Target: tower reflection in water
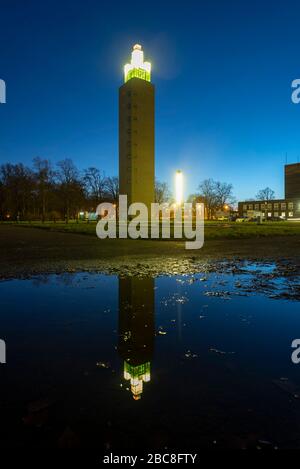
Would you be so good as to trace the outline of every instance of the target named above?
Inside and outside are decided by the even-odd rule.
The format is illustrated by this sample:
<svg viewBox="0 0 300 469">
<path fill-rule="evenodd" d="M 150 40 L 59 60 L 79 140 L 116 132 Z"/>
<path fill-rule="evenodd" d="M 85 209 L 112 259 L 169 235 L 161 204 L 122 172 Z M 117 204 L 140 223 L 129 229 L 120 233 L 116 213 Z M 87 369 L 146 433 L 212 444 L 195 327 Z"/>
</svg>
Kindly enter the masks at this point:
<svg viewBox="0 0 300 469">
<path fill-rule="evenodd" d="M 118 350 L 120 355 L 124 362 L 124 379 L 130 381 L 130 385 L 133 398 L 137 400 L 141 399 L 144 383 L 150 382 L 151 376 L 151 360 L 153 355 L 155 330 L 154 325 L 154 278 L 132 278 L 119 278 L 119 341 Z"/>
</svg>

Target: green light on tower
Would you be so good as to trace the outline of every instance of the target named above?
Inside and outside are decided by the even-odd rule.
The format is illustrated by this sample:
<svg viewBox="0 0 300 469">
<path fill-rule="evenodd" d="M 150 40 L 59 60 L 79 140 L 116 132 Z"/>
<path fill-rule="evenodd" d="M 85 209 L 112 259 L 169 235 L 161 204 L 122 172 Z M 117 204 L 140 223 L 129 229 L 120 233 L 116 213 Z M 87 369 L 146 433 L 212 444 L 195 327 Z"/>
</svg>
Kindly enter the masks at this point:
<svg viewBox="0 0 300 469">
<path fill-rule="evenodd" d="M 139 400 L 143 392 L 143 382 L 150 382 L 150 361 L 136 366 L 130 364 L 126 361 L 124 361 L 124 379 L 130 381 L 131 387 L 131 391 L 134 399 Z"/>
<path fill-rule="evenodd" d="M 149 82 L 151 81 L 151 62 L 144 62 L 144 53 L 141 45 L 137 44 L 132 47 L 133 49 L 131 55 L 131 63 L 124 66 L 124 81 L 125 83 L 129 80 L 134 77 L 139 78 L 145 80 Z"/>
</svg>

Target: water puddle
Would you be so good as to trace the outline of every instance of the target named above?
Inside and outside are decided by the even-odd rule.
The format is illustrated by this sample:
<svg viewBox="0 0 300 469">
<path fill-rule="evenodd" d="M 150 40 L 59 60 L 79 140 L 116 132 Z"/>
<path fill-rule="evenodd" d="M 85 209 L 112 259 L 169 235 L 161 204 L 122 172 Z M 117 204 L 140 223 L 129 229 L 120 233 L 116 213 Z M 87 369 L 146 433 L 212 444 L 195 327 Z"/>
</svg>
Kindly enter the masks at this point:
<svg viewBox="0 0 300 469">
<path fill-rule="evenodd" d="M 216 271 L 208 267 L 195 274 L 152 277 L 84 273 L 37 276 L 31 279 L 0 282 L 1 312 L 1 337 L 7 344 L 7 363 L 0 366 L 1 390 L 1 446 L 96 447 L 103 450 L 183 448 L 220 447 L 253 448 L 258 447 L 294 447 L 300 444 L 300 367 L 291 362 L 292 340 L 300 337 L 299 276 L 290 265 L 244 263 L 240 265 L 226 263 Z"/>
</svg>

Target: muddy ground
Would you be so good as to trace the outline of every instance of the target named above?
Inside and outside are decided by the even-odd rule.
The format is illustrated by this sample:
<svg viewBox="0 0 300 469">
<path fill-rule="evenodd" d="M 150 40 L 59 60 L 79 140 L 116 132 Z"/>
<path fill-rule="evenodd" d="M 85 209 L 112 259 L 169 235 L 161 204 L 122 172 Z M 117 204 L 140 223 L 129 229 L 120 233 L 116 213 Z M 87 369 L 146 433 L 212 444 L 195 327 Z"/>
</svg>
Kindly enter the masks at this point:
<svg viewBox="0 0 300 469">
<path fill-rule="evenodd" d="M 100 240 L 96 237 L 78 234 L 53 232 L 34 228 L 29 228 L 7 225 L 0 225 L 0 279 L 15 278 L 24 278 L 39 274 L 87 271 L 110 273 L 121 275 L 159 275 L 190 274 L 199 271 L 220 268 L 223 260 L 232 265 L 244 260 L 264 262 L 275 262 L 285 268 L 299 271 L 300 259 L 300 236 L 281 236 L 252 239 L 208 240 L 202 249 L 189 251 L 185 249 L 184 242 L 173 241 L 151 240 Z"/>
</svg>

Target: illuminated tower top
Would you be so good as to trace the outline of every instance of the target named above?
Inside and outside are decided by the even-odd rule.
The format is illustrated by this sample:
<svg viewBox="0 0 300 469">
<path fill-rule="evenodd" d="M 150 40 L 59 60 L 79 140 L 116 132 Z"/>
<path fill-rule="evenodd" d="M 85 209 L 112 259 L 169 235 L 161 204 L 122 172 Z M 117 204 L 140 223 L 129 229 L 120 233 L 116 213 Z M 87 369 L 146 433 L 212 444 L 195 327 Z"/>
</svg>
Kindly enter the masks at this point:
<svg viewBox="0 0 300 469">
<path fill-rule="evenodd" d="M 128 363 L 125 359 L 124 364 L 124 379 L 130 381 L 132 395 L 134 400 L 140 400 L 143 392 L 143 382 L 149 382 L 151 377 L 150 374 L 150 362 L 143 363 L 135 366 Z"/>
<path fill-rule="evenodd" d="M 149 82 L 151 81 L 151 62 L 144 62 L 144 53 L 141 45 L 137 44 L 132 47 L 133 49 L 131 55 L 131 63 L 124 66 L 124 78 L 125 84 L 129 80 L 134 77 L 139 78 L 145 80 Z"/>
</svg>

